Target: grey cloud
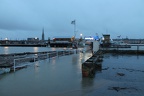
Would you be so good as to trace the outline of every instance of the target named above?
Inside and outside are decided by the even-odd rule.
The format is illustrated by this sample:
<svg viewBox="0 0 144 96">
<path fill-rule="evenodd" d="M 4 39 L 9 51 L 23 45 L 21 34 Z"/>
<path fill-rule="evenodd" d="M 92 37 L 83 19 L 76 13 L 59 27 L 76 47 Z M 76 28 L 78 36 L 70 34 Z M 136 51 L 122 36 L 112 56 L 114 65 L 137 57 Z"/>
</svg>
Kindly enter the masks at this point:
<svg viewBox="0 0 144 96">
<path fill-rule="evenodd" d="M 113 38 L 117 36 L 118 35 L 127 36 L 127 35 L 132 38 L 143 38 L 143 34 L 144 28 L 143 29 L 144 21 L 144 8 L 143 6 L 144 2 L 141 0 L 36 0 L 1 0 L 0 3 L 0 13 L 1 11 L 0 20 L 0 31 L 1 29 L 3 33 L 0 37 L 4 35 L 4 33 L 8 35 L 9 32 L 14 34 L 21 31 L 21 38 L 26 38 L 29 36 L 40 36 L 41 34 L 41 30 L 43 27 L 45 28 L 46 36 L 52 37 L 56 35 L 68 35 L 72 36 L 73 34 L 73 27 L 74 26 L 69 23 L 73 20 L 76 19 L 78 34 L 82 33 L 83 34 L 87 36 L 88 35 L 95 35 L 95 33 L 101 34 L 106 33 L 106 30 L 110 30 L 107 33 L 112 34 Z M 14 38 L 14 36 L 10 35 L 8 36 Z M 136 33 L 138 34 L 133 34 Z"/>
</svg>

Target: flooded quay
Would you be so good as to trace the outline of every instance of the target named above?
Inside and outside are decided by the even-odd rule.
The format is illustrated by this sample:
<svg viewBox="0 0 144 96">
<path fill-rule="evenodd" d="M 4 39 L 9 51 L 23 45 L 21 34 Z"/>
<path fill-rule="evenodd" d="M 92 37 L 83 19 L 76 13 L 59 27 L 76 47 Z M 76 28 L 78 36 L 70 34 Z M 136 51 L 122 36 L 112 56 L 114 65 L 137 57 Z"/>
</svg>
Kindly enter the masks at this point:
<svg viewBox="0 0 144 96">
<path fill-rule="evenodd" d="M 92 78 L 82 77 L 81 66 L 82 62 L 83 62 L 92 56 L 91 52 L 87 52 L 81 53 L 82 52 L 79 53 L 66 56 L 51 58 L 50 60 L 48 59 L 38 61 L 28 64 L 30 65 L 26 68 L 13 72 L 1 75 L 0 76 L 0 95 L 3 96 L 36 96 L 132 96 L 130 95 L 137 96 L 143 96 L 144 94 L 144 66 L 143 59 L 144 55 L 127 55 L 109 54 L 111 53 L 104 54 L 104 56 L 102 64 L 102 69 L 96 71 L 94 78 Z"/>
</svg>

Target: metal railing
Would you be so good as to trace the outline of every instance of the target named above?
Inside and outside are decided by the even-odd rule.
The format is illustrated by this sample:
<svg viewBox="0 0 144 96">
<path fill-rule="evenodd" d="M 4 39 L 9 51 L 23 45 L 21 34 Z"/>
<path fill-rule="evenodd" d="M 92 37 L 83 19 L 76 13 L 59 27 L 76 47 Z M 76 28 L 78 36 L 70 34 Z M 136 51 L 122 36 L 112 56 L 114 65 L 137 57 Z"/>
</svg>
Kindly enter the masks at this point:
<svg viewBox="0 0 144 96">
<path fill-rule="evenodd" d="M 39 60 L 41 60 L 48 59 L 48 57 L 50 61 L 51 58 L 57 57 L 69 55 L 74 54 L 74 50 L 69 50 L 71 51 L 55 51 L 43 52 L 35 54 L 32 56 L 33 55 L 28 55 L 28 57 L 22 57 L 22 56 L 20 57 L 16 56 L 18 57 L 13 60 L 13 67 L 14 73 L 16 70 L 16 68 L 22 68 L 28 65 L 29 64 L 22 64 L 25 62 L 35 62 Z"/>
</svg>

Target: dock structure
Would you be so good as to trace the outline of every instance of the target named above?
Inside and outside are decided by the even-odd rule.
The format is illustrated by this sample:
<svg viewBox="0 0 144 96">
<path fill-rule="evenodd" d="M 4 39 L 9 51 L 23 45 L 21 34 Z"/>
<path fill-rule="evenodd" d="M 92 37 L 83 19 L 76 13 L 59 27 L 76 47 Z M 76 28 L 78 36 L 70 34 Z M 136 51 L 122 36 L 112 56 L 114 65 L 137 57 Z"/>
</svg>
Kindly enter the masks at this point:
<svg viewBox="0 0 144 96">
<path fill-rule="evenodd" d="M 88 59 L 83 63 L 82 64 L 82 76 L 85 77 L 94 77 L 96 69 L 98 69 L 98 70 L 102 68 L 103 55 L 102 51 L 98 50 L 100 51 L 98 51 L 95 53 Z"/>
<path fill-rule="evenodd" d="M 96 53 L 96 50 L 94 54 L 93 52 L 93 55 L 83 63 L 82 64 L 82 76 L 85 77 L 94 77 L 96 70 L 102 70 L 102 64 L 103 58 L 103 54 L 107 53 L 118 54 L 122 54 L 137 55 L 144 55 L 144 50 L 139 50 L 139 46 L 144 46 L 144 45 L 133 45 L 138 47 L 137 48 L 136 50 L 125 50 L 127 49 L 123 50 L 118 48 L 117 49 L 105 48 L 100 48 Z M 126 46 L 122 47 L 122 48 L 126 48 L 124 47 Z M 130 46 L 129 44 L 128 47 Z"/>
<path fill-rule="evenodd" d="M 134 54 L 139 55 L 144 55 L 144 50 L 119 50 L 113 49 L 115 50 L 103 50 L 104 53 L 110 53 L 119 54 L 123 54 L 136 55 Z"/>
<path fill-rule="evenodd" d="M 108 53 L 120 54 L 124 54 L 135 55 L 133 54 L 138 55 L 144 55 L 144 50 L 138 50 L 140 51 L 134 50 L 99 50 L 95 53 L 83 63 L 82 64 L 82 76 L 85 77 L 94 77 L 96 71 L 98 70 L 102 70 L 102 64 L 103 58 L 103 54 Z"/>
<path fill-rule="evenodd" d="M 110 48 L 131 48 L 131 45 L 111 45 Z"/>
<path fill-rule="evenodd" d="M 55 36 L 57 37 L 53 37 L 53 39 L 50 43 L 50 47 L 72 47 L 72 42 L 73 44 L 72 40 L 72 37 L 66 36 L 61 36 L 63 37 L 59 36 Z"/>
<path fill-rule="evenodd" d="M 72 42 L 51 42 L 50 45 L 50 47 L 72 47 Z"/>
<path fill-rule="evenodd" d="M 39 60 L 49 59 L 50 60 L 51 58 L 63 56 L 70 55 L 75 53 L 74 50 L 67 50 L 63 51 L 55 51 L 39 52 L 29 52 L 21 53 L 5 54 L 1 54 L 0 57 L 0 62 L 1 60 L 0 65 L 0 69 L 4 69 L 2 70 L 6 69 L 4 70 L 10 69 L 10 71 L 15 71 L 19 69 L 26 68 L 27 66 L 28 65 L 24 63 L 29 62 L 35 62 Z"/>
</svg>

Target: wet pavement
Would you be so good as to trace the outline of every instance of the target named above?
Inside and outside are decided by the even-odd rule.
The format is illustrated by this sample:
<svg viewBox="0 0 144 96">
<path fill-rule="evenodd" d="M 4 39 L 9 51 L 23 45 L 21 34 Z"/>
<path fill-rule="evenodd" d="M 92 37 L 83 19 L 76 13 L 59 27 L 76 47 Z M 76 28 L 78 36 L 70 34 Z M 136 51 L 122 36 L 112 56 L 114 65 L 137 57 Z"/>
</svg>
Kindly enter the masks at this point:
<svg viewBox="0 0 144 96">
<path fill-rule="evenodd" d="M 139 56 L 135 55 L 127 55 L 105 54 L 103 60 L 102 65 L 102 69 L 96 71 L 95 77 L 93 78 L 83 78 L 81 72 L 81 64 L 87 59 L 92 56 L 91 52 L 83 53 L 80 52 L 79 54 L 73 54 L 68 56 L 56 57 L 51 59 L 47 59 L 39 61 L 32 63 L 26 68 L 19 70 L 14 73 L 10 73 L 2 75 L 0 75 L 0 95 L 3 96 L 143 96 L 144 94 L 144 67 L 143 58 L 144 56 L 140 55 Z"/>
</svg>

